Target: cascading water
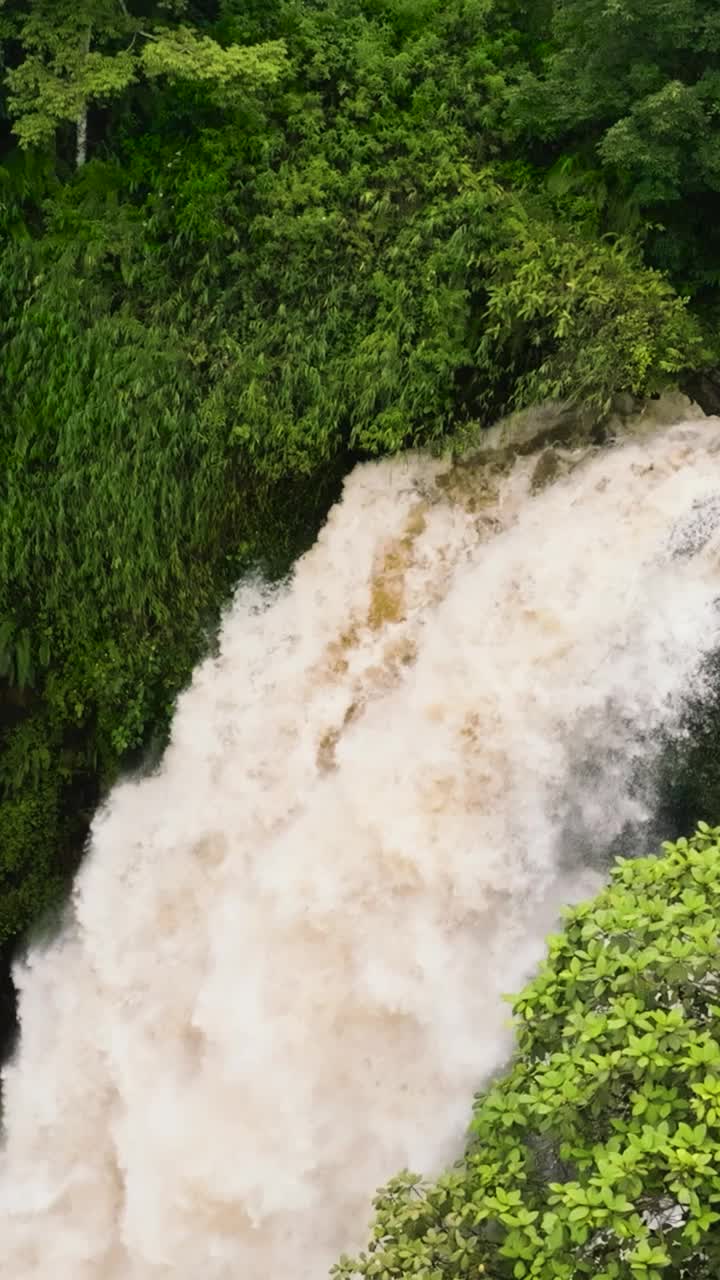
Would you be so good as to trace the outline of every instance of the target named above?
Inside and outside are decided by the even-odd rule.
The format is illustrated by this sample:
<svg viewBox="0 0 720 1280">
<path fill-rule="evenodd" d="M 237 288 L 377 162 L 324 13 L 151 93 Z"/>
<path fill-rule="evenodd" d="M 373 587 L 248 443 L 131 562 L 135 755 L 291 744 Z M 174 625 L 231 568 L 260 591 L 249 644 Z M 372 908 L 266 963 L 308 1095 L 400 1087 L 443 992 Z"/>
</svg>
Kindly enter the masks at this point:
<svg viewBox="0 0 720 1280">
<path fill-rule="evenodd" d="M 7 1139 L 0 1161 L 0 1278 L 11 1280 L 319 1280 L 339 1252 L 362 1243 L 374 1188 L 403 1166 L 430 1173 L 459 1155 L 473 1092 L 506 1057 L 512 1044 L 501 993 L 518 987 L 537 963 L 560 903 L 594 890 L 597 877 L 583 868 L 589 849 L 606 849 L 630 827 L 640 831 L 652 804 L 637 782 L 663 732 L 672 730 L 706 652 L 717 643 L 718 563 L 714 531 L 683 550 L 682 524 L 720 489 L 720 419 L 707 419 L 651 432 L 607 449 L 566 454 L 564 475 L 536 494 L 537 458 L 520 459 L 510 471 L 410 458 L 357 468 L 313 550 L 299 562 L 290 584 L 276 593 L 245 585 L 225 621 L 219 657 L 204 663 L 179 703 L 170 748 L 155 775 L 117 787 L 95 821 L 91 852 L 76 885 L 71 917 L 58 941 L 32 950 L 17 972 L 22 1032 L 17 1058 L 5 1070 Z"/>
</svg>

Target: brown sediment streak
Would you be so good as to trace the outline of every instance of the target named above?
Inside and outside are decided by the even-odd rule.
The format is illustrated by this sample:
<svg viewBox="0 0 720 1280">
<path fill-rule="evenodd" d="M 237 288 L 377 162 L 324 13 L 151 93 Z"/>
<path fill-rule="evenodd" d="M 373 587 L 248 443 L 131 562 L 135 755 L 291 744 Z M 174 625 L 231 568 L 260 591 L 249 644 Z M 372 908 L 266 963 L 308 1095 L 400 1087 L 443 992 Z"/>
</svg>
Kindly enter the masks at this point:
<svg viewBox="0 0 720 1280">
<path fill-rule="evenodd" d="M 343 676 L 348 668 L 348 652 L 360 645 L 365 627 L 373 633 L 406 621 L 406 575 L 414 563 L 416 545 L 426 527 L 427 501 L 420 501 L 411 508 L 399 537 L 391 540 L 379 553 L 370 578 L 370 600 L 364 623 L 344 629 L 338 641 L 331 641 L 327 648 L 325 672 L 334 676 Z M 416 646 L 410 636 L 401 635 L 388 641 L 382 652 L 380 663 L 371 665 L 355 683 L 353 700 L 345 712 L 339 725 L 325 729 L 320 738 L 316 757 L 318 769 L 324 772 L 335 767 L 335 751 L 345 726 L 357 719 L 368 699 L 387 690 L 416 656 Z"/>
<path fill-rule="evenodd" d="M 414 560 L 414 551 L 417 540 L 426 528 L 426 504 L 420 503 L 412 509 L 405 523 L 401 536 L 393 541 L 383 550 L 380 561 L 371 578 L 371 595 L 367 621 L 371 630 L 376 631 L 385 625 L 403 621 L 406 615 L 405 590 L 405 577 Z"/>
<path fill-rule="evenodd" d="M 473 515 L 493 506 L 497 503 L 503 470 L 500 464 L 487 461 L 481 455 L 467 460 L 459 460 L 444 474 L 438 477 L 437 484 L 439 490 L 450 501 L 461 506 Z"/>
</svg>

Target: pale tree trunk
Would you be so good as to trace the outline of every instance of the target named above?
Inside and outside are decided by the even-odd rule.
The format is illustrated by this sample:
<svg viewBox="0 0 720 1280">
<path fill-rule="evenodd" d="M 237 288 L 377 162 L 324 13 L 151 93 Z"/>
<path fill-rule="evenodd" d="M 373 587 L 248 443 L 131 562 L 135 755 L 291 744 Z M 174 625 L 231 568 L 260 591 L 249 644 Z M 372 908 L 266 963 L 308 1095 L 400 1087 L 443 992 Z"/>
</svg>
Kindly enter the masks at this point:
<svg viewBox="0 0 720 1280">
<path fill-rule="evenodd" d="M 78 169 L 85 164 L 87 157 L 87 105 L 85 102 L 82 108 L 78 115 L 76 123 L 76 164 Z"/>
<path fill-rule="evenodd" d="M 87 131 L 88 109 L 87 101 L 83 101 L 76 120 L 76 165 L 79 170 L 85 163 L 87 158 Z M 91 42 L 91 28 L 89 24 L 85 31 L 82 52 L 85 58 L 89 54 Z M 85 73 L 85 66 L 81 65 L 81 74 Z"/>
</svg>

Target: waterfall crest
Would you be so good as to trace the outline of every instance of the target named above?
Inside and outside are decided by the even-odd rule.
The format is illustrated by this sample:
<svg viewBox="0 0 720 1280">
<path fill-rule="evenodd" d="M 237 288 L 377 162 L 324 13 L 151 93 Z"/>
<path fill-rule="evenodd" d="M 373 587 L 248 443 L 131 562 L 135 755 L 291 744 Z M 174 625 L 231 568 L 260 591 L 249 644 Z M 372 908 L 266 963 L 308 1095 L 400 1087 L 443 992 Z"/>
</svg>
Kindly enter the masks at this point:
<svg viewBox="0 0 720 1280">
<path fill-rule="evenodd" d="M 118 785 L 97 817 L 64 932 L 17 967 L 22 1041 L 5 1071 L 6 1133 L 0 1160 L 0 1279 L 10 1280 L 319 1280 L 339 1252 L 362 1244 L 375 1188 L 403 1166 L 432 1174 L 460 1153 L 473 1093 L 510 1053 L 511 1034 L 501 994 L 518 988 L 537 964 L 560 904 L 594 891 L 598 879 L 587 860 L 650 818 L 654 744 L 673 727 L 718 635 L 718 540 L 715 496 L 720 492 L 720 418 L 651 429 L 605 449 L 578 448 L 519 459 L 509 471 L 489 461 L 451 465 L 414 456 L 357 467 L 316 543 L 281 590 L 242 585 L 223 625 L 219 656 L 202 664 L 179 702 L 170 747 L 154 775 Z M 704 509 L 713 527 L 698 535 Z"/>
</svg>

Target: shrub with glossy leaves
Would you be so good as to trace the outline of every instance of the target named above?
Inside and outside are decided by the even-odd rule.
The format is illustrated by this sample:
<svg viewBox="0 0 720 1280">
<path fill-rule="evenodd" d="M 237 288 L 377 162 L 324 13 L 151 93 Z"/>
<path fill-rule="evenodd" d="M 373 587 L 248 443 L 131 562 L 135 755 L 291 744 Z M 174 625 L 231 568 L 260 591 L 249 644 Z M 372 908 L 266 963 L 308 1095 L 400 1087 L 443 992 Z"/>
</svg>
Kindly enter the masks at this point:
<svg viewBox="0 0 720 1280">
<path fill-rule="evenodd" d="M 518 1031 L 517 1055 L 506 1075 L 476 1100 L 468 1149 L 462 1163 L 430 1185 L 409 1173 L 400 1174 L 380 1195 L 369 1251 L 334 1268 L 339 1280 L 362 1275 L 391 1280 L 408 1274 L 430 1280 L 462 1276 L 544 1280 L 682 1280 L 714 1280 L 720 1273 L 720 830 L 701 823 L 692 839 L 664 845 L 662 856 L 618 861 L 608 888 L 595 900 L 568 911 L 564 932 L 550 939 L 548 959 L 539 975 L 514 1002 Z"/>
</svg>

